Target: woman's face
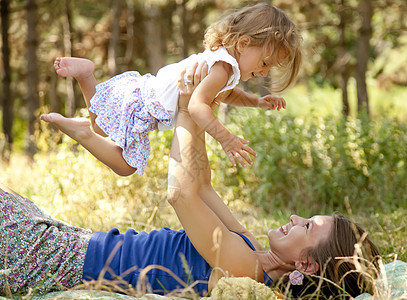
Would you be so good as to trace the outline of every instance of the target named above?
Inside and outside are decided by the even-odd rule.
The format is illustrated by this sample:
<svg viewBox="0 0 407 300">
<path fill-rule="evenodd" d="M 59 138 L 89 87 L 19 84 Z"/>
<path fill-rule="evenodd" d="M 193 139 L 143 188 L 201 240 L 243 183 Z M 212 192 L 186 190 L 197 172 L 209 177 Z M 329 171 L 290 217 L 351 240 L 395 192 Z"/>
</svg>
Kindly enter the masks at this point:
<svg viewBox="0 0 407 300">
<path fill-rule="evenodd" d="M 324 216 L 318 215 L 311 218 L 307 219 L 295 215 L 291 215 L 289 223 L 278 228 L 269 230 L 268 235 L 270 247 L 270 250 L 276 255 L 285 263 L 294 265 L 295 261 L 300 260 L 302 251 L 307 248 L 312 248 L 316 246 L 321 242 L 329 237 L 333 226 L 333 217 L 329 216 Z"/>
</svg>

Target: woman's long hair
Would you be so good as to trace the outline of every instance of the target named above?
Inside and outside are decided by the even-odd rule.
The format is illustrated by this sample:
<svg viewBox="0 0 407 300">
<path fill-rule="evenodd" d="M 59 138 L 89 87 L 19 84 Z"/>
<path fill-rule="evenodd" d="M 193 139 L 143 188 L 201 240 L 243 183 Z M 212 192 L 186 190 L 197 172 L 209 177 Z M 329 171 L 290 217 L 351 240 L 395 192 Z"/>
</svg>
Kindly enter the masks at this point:
<svg viewBox="0 0 407 300">
<path fill-rule="evenodd" d="M 377 247 L 371 240 L 366 231 L 349 219 L 338 213 L 333 213 L 334 222 L 331 234 L 329 238 L 314 248 L 303 251 L 303 257 L 311 258 L 320 265 L 318 273 L 314 275 L 310 275 L 303 273 L 305 277 L 302 285 L 291 285 L 286 278 L 281 281 L 287 282 L 282 287 L 283 293 L 292 297 L 297 297 L 315 299 L 317 296 L 320 299 L 346 299 L 351 297 L 355 297 L 365 292 L 373 294 L 375 287 L 374 282 L 379 273 L 379 265 L 380 255 Z"/>
</svg>

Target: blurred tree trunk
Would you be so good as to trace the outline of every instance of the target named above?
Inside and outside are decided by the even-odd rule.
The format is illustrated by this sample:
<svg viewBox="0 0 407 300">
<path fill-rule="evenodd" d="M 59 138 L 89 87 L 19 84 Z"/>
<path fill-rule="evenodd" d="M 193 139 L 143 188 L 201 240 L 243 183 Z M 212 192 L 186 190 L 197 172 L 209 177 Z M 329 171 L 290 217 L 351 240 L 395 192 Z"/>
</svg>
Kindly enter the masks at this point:
<svg viewBox="0 0 407 300">
<path fill-rule="evenodd" d="M 13 138 L 12 131 L 14 110 L 13 112 L 13 104 L 14 100 L 11 95 L 11 91 L 10 87 L 11 81 L 10 56 L 10 49 L 8 32 L 9 26 L 9 0 L 1 0 L 1 23 L 2 45 L 2 57 L 4 74 L 2 79 L 2 83 L 3 91 L 1 94 L 2 112 L 3 110 L 2 121 L 2 125 L 5 138 L 3 142 L 4 143 L 0 143 L 0 150 L 2 155 L 2 159 L 8 162 L 10 158 L 12 148 Z"/>
<path fill-rule="evenodd" d="M 111 7 L 112 13 L 111 34 L 109 42 L 108 51 L 108 64 L 109 76 L 113 76 L 117 74 L 117 64 L 118 52 L 118 48 L 120 37 L 120 30 L 121 0 L 112 1 L 112 9 Z"/>
<path fill-rule="evenodd" d="M 28 117 L 28 130 L 26 150 L 26 154 L 32 159 L 37 150 L 35 136 L 35 130 L 37 126 L 38 120 L 37 114 L 39 107 L 38 82 L 39 82 L 38 75 L 37 51 L 38 45 L 38 39 L 36 25 L 37 27 L 37 6 L 35 0 L 26 0 L 25 4 L 26 10 L 27 33 L 26 44 L 27 72 L 26 78 L 27 86 Z"/>
<path fill-rule="evenodd" d="M 133 69 L 133 64 L 134 66 L 133 60 L 134 50 L 135 38 L 134 34 L 135 18 L 135 11 L 134 2 L 131 0 L 127 0 L 127 37 L 126 42 L 125 63 L 128 70 Z"/>
<path fill-rule="evenodd" d="M 350 111 L 348 93 L 349 69 L 349 65 L 348 65 L 350 58 L 349 53 L 347 52 L 345 32 L 346 32 L 347 17 L 346 12 L 346 7 L 345 0 L 338 0 L 339 12 L 340 19 L 339 28 L 340 39 L 339 40 L 339 57 L 340 63 L 339 61 L 340 79 L 340 85 L 342 92 L 342 108 L 343 116 L 350 116 Z"/>
<path fill-rule="evenodd" d="M 369 103 L 366 80 L 366 73 L 368 65 L 370 54 L 370 40 L 372 36 L 372 30 L 371 21 L 373 14 L 373 8 L 371 0 L 361 0 L 359 3 L 359 11 L 361 18 L 361 25 L 359 31 L 359 37 L 357 42 L 357 46 L 355 76 L 357 84 L 358 112 L 365 111 L 369 116 Z"/>
<path fill-rule="evenodd" d="M 179 46 L 181 49 L 182 59 L 188 56 L 189 54 L 189 45 L 190 41 L 189 36 L 189 27 L 188 12 L 186 6 L 188 0 L 176 0 L 177 9 L 177 13 L 179 20 L 179 36 L 180 34 L 178 41 Z"/>
<path fill-rule="evenodd" d="M 72 22 L 72 17 L 71 0 L 65 0 L 65 16 L 63 19 L 63 32 L 64 50 L 65 56 L 72 57 L 73 55 L 73 45 Z M 67 77 L 66 80 L 67 98 L 65 104 L 65 116 L 71 117 L 74 115 L 76 107 L 75 96 L 73 81 L 74 79 L 71 77 Z"/>
<path fill-rule="evenodd" d="M 61 102 L 59 96 L 58 98 L 57 88 L 58 76 L 56 72 L 54 71 L 50 73 L 50 88 L 49 92 L 50 102 L 50 106 L 51 112 L 56 112 L 60 113 L 61 111 Z M 49 127 L 52 128 L 54 127 Z"/>
<path fill-rule="evenodd" d="M 149 70 L 152 74 L 156 74 L 159 69 L 164 66 L 163 48 L 163 44 L 161 30 L 161 21 L 160 23 L 161 15 L 161 11 L 159 6 L 150 2 L 146 2 L 145 9 L 145 17 L 146 15 L 145 23 L 145 41 L 147 50 L 148 60 L 148 66 Z"/>
</svg>

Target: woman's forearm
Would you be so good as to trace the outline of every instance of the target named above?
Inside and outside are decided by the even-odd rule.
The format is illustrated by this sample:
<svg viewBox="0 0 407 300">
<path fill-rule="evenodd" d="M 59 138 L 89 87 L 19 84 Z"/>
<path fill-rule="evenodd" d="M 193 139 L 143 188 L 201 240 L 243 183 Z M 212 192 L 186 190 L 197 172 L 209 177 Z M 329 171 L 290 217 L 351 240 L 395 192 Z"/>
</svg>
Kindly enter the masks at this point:
<svg viewBox="0 0 407 300">
<path fill-rule="evenodd" d="M 197 205 L 195 201 L 202 201 L 219 219 L 228 229 L 237 232 L 244 234 L 249 238 L 258 250 L 262 247 L 257 241 L 235 217 L 213 188 L 211 182 L 211 171 L 205 147 L 205 138 L 204 131 L 192 120 L 187 111 L 181 109 L 178 116 L 176 128 L 174 134 L 173 145 L 171 151 L 171 157 L 169 175 L 169 194 L 171 194 L 172 204 L 181 219 L 183 219 L 182 212 L 184 208 L 193 205 Z"/>
<path fill-rule="evenodd" d="M 180 108 L 178 115 L 171 149 L 170 158 L 168 181 L 169 194 L 177 193 L 176 198 L 172 194 L 173 199 L 168 199 L 172 202 L 176 201 L 179 196 L 196 198 L 198 196 L 199 182 L 199 172 L 202 167 L 200 161 L 204 157 L 206 156 L 205 141 L 205 133 L 191 118 L 186 110 Z"/>
</svg>

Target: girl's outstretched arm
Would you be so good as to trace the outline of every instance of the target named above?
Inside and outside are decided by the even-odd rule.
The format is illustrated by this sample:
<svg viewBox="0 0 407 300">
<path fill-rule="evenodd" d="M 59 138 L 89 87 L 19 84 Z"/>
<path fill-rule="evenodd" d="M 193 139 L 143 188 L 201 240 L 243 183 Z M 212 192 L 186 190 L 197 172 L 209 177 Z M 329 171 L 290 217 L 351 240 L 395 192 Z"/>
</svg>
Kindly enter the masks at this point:
<svg viewBox="0 0 407 300">
<path fill-rule="evenodd" d="M 258 107 L 264 109 L 275 109 L 279 111 L 282 108 L 286 108 L 286 103 L 284 98 L 274 95 L 267 95 L 263 97 L 259 97 L 236 88 L 234 88 L 229 94 L 228 96 L 222 99 L 222 102 L 228 104 L 236 106 L 253 107 Z"/>
<path fill-rule="evenodd" d="M 236 166 L 236 160 L 244 167 L 246 163 L 253 164 L 249 154 L 256 156 L 256 152 L 247 145 L 249 142 L 236 136 L 229 132 L 216 118 L 210 106 L 214 100 L 217 94 L 226 84 L 229 77 L 229 71 L 230 65 L 223 62 L 217 62 L 212 67 L 208 76 L 198 85 L 191 98 L 188 108 L 190 114 L 193 120 L 197 123 L 199 127 L 203 129 L 220 143 L 227 156 L 234 166 Z"/>
</svg>

